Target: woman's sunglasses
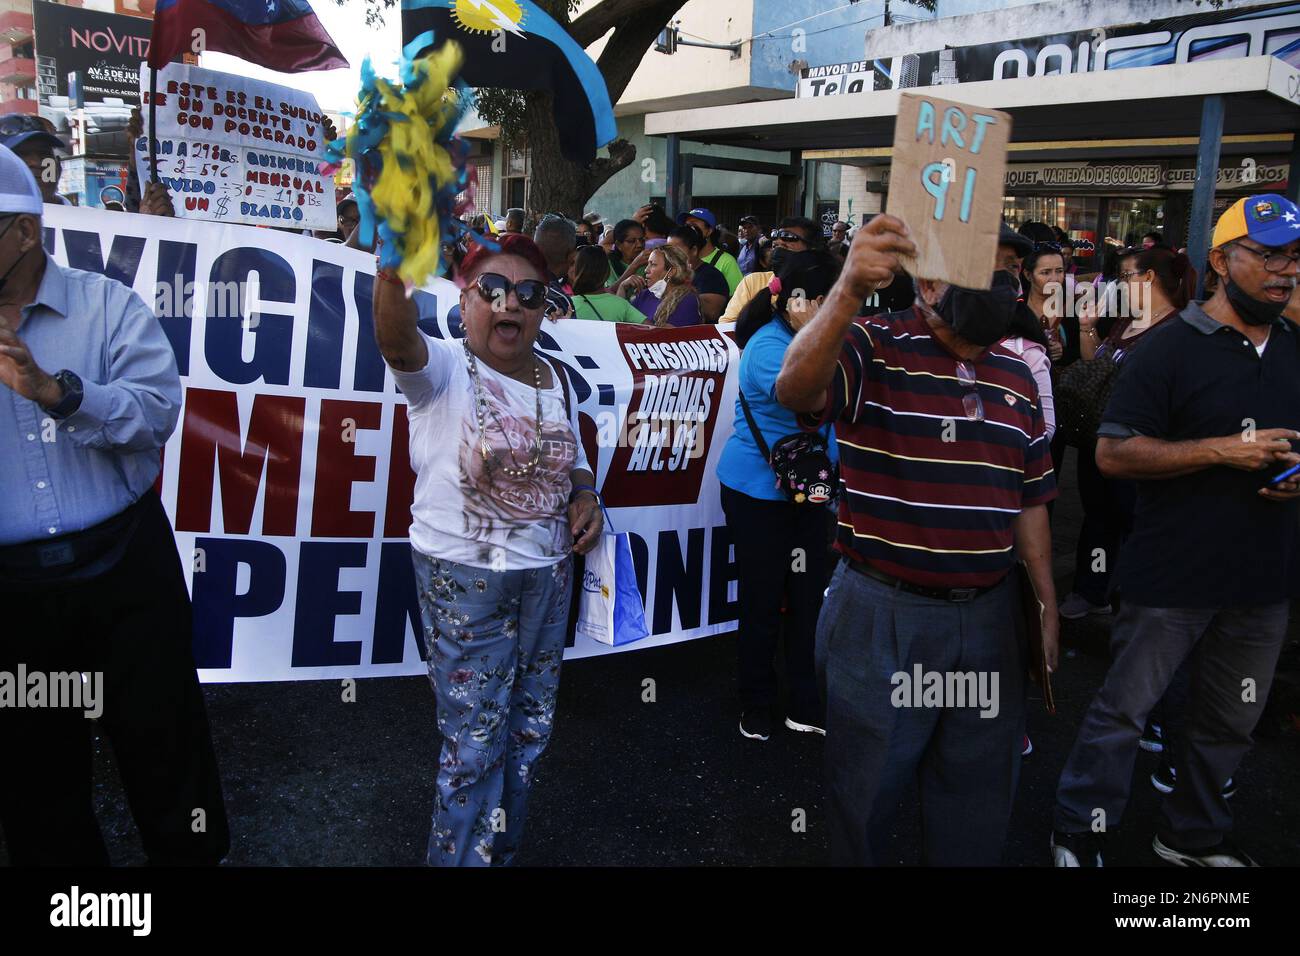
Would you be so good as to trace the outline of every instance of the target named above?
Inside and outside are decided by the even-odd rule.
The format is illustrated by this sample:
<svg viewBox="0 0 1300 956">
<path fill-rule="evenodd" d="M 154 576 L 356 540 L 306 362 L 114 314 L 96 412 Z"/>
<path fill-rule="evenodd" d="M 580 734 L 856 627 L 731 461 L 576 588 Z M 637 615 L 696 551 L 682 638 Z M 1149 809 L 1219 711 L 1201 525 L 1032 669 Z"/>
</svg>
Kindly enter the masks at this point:
<svg viewBox="0 0 1300 956">
<path fill-rule="evenodd" d="M 499 274 L 486 272 L 479 275 L 474 282 L 476 288 L 483 300 L 494 304 L 500 301 L 502 310 L 507 297 L 514 290 L 521 308 L 528 310 L 535 310 L 540 308 L 546 303 L 547 284 L 539 280 L 527 279 L 514 282 Z"/>
</svg>

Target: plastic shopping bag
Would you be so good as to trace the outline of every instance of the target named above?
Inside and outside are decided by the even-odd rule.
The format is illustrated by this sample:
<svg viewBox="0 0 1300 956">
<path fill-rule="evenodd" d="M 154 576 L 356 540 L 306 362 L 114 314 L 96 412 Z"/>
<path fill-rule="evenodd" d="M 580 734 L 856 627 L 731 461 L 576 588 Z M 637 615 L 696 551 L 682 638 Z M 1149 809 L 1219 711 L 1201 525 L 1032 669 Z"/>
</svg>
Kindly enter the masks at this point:
<svg viewBox="0 0 1300 956">
<path fill-rule="evenodd" d="M 582 588 L 577 616 L 576 633 L 610 646 L 624 645 L 648 636 L 641 595 L 637 583 L 628 533 L 608 533 L 602 535 L 598 544 L 585 557 L 585 570 L 580 584 Z"/>
</svg>

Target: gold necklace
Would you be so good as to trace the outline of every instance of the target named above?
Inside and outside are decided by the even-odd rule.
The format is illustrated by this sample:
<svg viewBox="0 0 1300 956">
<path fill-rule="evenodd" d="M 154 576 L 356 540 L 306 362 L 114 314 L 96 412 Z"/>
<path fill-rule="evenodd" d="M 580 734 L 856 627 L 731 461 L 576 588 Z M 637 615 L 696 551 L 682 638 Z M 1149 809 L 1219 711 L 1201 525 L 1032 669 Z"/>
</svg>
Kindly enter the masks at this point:
<svg viewBox="0 0 1300 956">
<path fill-rule="evenodd" d="M 530 476 L 539 464 L 541 455 L 540 436 L 543 421 L 540 388 L 540 364 L 533 356 L 533 374 L 535 390 L 536 424 L 533 446 L 528 462 L 521 467 L 509 442 L 509 436 L 494 409 L 489 406 L 480 381 L 475 358 L 468 345 L 467 340 L 462 340 L 467 357 L 470 376 L 474 386 L 480 453 L 485 464 L 489 469 L 498 468 L 511 478 L 522 478 Z M 506 437 L 508 450 L 515 467 L 506 466 L 493 454 L 487 440 L 485 420 L 485 411 L 490 411 L 499 428 Z"/>
</svg>

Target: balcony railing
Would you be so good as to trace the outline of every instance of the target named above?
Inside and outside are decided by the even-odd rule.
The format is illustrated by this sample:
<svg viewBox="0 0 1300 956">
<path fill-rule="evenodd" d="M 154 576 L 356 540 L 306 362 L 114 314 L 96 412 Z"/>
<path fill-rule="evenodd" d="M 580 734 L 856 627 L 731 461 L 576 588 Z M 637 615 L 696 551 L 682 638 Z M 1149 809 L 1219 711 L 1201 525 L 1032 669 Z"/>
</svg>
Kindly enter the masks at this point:
<svg viewBox="0 0 1300 956">
<path fill-rule="evenodd" d="M 35 60 L 28 57 L 11 56 L 0 56 L 0 83 L 11 83 L 34 82 L 36 74 Z"/>
<path fill-rule="evenodd" d="M 0 0 L 0 41 L 14 44 L 31 40 L 33 36 L 33 20 L 29 3 L 26 11 L 8 9 L 8 5 Z"/>
</svg>

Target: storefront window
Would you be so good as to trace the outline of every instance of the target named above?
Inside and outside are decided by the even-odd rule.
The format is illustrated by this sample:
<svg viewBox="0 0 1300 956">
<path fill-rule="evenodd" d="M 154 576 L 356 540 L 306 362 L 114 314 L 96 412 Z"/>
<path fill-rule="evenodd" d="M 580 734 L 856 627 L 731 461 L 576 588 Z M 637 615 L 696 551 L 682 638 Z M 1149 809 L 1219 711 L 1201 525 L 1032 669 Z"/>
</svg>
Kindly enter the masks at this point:
<svg viewBox="0 0 1300 956">
<path fill-rule="evenodd" d="M 1015 230 L 1028 221 L 1042 222 L 1065 231 L 1074 240 L 1086 239 L 1095 243 L 1099 210 L 1099 199 L 1095 197 L 1077 197 L 1012 196 L 1004 198 L 1003 216 L 1006 222 Z"/>
<path fill-rule="evenodd" d="M 1106 236 L 1114 239 L 1124 246 L 1139 245 L 1143 235 L 1149 232 L 1165 234 L 1165 204 L 1163 199 L 1139 199 L 1117 198 L 1109 201 Z"/>
</svg>

